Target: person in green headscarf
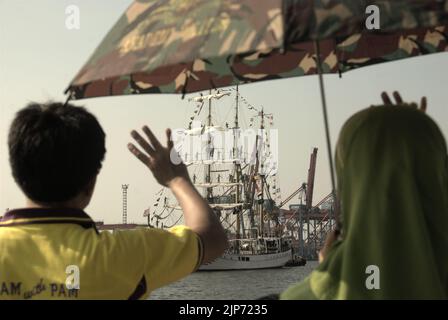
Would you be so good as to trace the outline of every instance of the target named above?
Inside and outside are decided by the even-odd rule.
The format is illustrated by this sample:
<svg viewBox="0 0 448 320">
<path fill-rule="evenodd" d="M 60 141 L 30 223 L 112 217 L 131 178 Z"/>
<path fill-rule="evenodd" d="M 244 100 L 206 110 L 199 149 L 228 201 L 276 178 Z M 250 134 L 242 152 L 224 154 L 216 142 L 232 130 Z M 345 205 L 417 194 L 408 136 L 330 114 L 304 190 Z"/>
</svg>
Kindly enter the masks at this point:
<svg viewBox="0 0 448 320">
<path fill-rule="evenodd" d="M 340 200 L 342 220 L 342 234 L 331 233 L 323 250 L 321 263 L 304 281 L 288 289 L 280 295 L 280 299 L 448 299 L 448 165 L 447 146 L 443 136 L 435 122 L 414 104 L 408 105 L 403 103 L 398 93 L 393 93 L 398 104 L 393 107 L 387 95 L 382 94 L 385 105 L 366 109 L 352 116 L 346 123 L 341 131 L 336 151 L 337 192 Z"/>
</svg>

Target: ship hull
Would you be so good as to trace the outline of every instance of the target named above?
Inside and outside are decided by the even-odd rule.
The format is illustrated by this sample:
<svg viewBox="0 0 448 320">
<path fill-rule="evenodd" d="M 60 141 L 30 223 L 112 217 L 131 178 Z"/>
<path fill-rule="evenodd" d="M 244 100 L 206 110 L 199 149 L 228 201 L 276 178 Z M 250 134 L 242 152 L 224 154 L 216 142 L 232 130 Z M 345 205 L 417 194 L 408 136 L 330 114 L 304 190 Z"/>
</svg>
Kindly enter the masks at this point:
<svg viewBox="0 0 448 320">
<path fill-rule="evenodd" d="M 213 271 L 236 270 L 268 269 L 273 268 L 279 268 L 285 266 L 286 263 L 291 260 L 292 254 L 290 250 L 284 252 L 268 254 L 225 254 L 211 263 L 203 265 L 199 268 L 199 271 Z"/>
</svg>

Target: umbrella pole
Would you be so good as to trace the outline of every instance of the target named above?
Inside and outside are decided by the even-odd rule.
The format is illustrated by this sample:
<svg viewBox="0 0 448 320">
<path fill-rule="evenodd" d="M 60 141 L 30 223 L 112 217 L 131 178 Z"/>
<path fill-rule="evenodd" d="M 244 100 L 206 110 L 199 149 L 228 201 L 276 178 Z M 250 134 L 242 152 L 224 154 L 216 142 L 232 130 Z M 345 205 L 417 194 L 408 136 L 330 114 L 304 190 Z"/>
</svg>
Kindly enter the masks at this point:
<svg viewBox="0 0 448 320">
<path fill-rule="evenodd" d="M 334 165 L 332 153 L 331 148 L 331 140 L 329 126 L 327 107 L 325 91 L 323 76 L 322 63 L 320 49 L 319 41 L 315 39 L 315 43 L 316 63 L 318 72 L 322 107 L 326 137 L 327 150 L 328 154 L 330 170 L 331 179 L 332 193 L 334 204 L 334 218 L 336 222 L 336 230 L 340 230 L 339 213 L 339 206 L 338 201 L 336 197 L 335 178 Z"/>
<path fill-rule="evenodd" d="M 64 107 L 66 107 L 71 100 L 72 96 L 71 91 L 68 95 L 64 104 Z"/>
</svg>

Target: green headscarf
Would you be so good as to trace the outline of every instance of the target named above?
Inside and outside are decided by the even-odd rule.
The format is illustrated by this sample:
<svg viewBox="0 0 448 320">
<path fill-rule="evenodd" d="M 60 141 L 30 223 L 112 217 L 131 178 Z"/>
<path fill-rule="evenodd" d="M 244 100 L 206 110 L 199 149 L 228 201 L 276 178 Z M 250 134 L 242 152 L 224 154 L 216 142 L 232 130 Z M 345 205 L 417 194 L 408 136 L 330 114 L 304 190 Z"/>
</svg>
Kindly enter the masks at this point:
<svg viewBox="0 0 448 320">
<path fill-rule="evenodd" d="M 301 283 L 290 288 L 281 295 L 282 299 L 448 299 L 448 160 L 446 143 L 437 125 L 424 113 L 410 107 L 397 107 L 383 106 L 369 108 L 356 114 L 349 119 L 342 129 L 336 151 L 336 167 L 338 179 L 338 193 L 341 203 L 343 238 L 333 244 L 324 261 Z M 365 282 L 372 283 L 371 270 L 366 270 L 369 265 L 377 266 L 379 271 L 379 289 L 368 289 Z"/>
</svg>

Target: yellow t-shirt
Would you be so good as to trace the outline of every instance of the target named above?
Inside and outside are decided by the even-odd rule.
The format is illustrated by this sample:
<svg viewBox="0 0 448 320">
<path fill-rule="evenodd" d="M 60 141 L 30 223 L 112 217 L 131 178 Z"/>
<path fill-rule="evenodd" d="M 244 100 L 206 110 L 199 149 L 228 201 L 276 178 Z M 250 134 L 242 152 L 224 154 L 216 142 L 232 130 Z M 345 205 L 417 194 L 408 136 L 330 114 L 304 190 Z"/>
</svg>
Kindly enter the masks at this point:
<svg viewBox="0 0 448 320">
<path fill-rule="evenodd" d="M 201 240 L 196 233 L 184 226 L 177 226 L 168 230 L 149 228 L 111 232 L 98 232 L 92 219 L 81 210 L 69 209 L 20 209 L 8 212 L 0 221 L 0 299 L 142 299 L 148 297 L 151 291 L 180 279 L 195 271 L 201 265 L 203 253 Z"/>
</svg>

